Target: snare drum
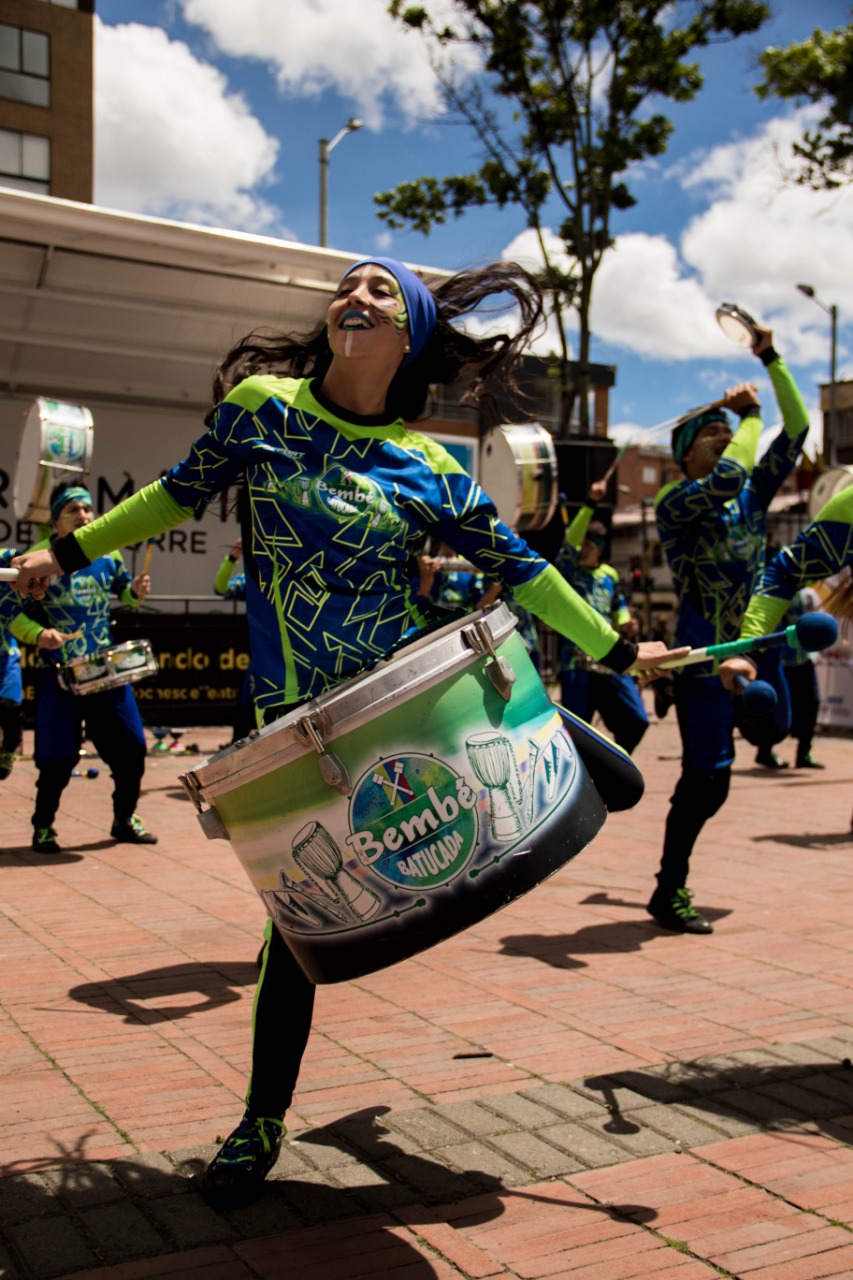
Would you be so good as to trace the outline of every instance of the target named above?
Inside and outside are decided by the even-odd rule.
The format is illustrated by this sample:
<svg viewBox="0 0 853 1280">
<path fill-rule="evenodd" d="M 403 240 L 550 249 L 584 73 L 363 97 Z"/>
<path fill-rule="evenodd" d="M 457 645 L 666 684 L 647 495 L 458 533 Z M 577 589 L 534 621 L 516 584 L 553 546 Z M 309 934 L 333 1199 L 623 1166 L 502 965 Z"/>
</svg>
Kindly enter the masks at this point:
<svg viewBox="0 0 853 1280">
<path fill-rule="evenodd" d="M 91 412 L 84 406 L 39 397 L 28 410 L 21 433 L 16 464 L 13 501 L 17 518 L 48 525 L 51 519 L 49 500 L 51 491 L 60 482 L 76 482 L 82 484 L 90 469 L 93 443 L 93 420 Z"/>
<path fill-rule="evenodd" d="M 58 677 L 61 687 L 76 695 L 84 695 L 114 688 L 145 679 L 158 672 L 158 664 L 149 641 L 144 638 L 117 645 L 67 661 L 59 666 Z"/>
<path fill-rule="evenodd" d="M 539 423 L 529 423 L 496 428 L 483 443 L 480 456 L 480 482 L 484 490 L 494 501 L 501 519 L 517 532 L 534 531 L 545 527 L 554 515 L 558 499 L 558 472 L 556 454 L 552 437 Z"/>
<path fill-rule="evenodd" d="M 503 605 L 466 616 L 415 642 L 368 671 L 199 764 L 181 778 L 208 838 L 227 838 L 305 974 L 316 984 L 353 978 L 408 958 L 486 917 L 543 881 L 577 854 L 601 828 L 607 811 L 528 655 L 508 608 Z"/>
<path fill-rule="evenodd" d="M 826 503 L 838 493 L 853 484 L 853 466 L 833 466 L 821 472 L 815 478 L 809 496 L 809 517 L 814 520 Z"/>
</svg>

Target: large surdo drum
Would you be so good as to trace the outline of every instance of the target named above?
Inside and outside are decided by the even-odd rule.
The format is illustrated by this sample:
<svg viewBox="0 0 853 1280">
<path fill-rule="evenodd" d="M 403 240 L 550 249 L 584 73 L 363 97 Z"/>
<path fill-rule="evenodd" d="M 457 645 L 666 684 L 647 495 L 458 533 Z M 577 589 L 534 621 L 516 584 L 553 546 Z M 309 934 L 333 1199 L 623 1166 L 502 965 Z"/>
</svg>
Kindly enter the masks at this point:
<svg viewBox="0 0 853 1280">
<path fill-rule="evenodd" d="M 18 447 L 13 497 L 16 518 L 44 524 L 50 524 L 50 493 L 59 482 L 83 484 L 91 466 L 93 442 L 93 420 L 91 412 L 85 406 L 38 397 L 25 415 Z"/>
<path fill-rule="evenodd" d="M 484 490 L 493 500 L 501 519 L 520 534 L 544 528 L 554 515 L 558 500 L 558 466 L 552 437 L 538 422 L 496 428 L 486 438 L 481 446 L 479 479 Z"/>
<path fill-rule="evenodd" d="M 814 479 L 809 495 L 809 515 L 811 519 L 816 518 L 820 511 L 830 499 L 853 484 L 853 466 L 833 466 L 817 474 Z"/>
<path fill-rule="evenodd" d="M 318 984 L 353 978 L 408 958 L 476 923 L 542 882 L 576 855 L 602 827 L 607 811 L 528 655 L 509 609 L 501 605 L 464 617 L 411 644 L 376 667 L 202 762 L 181 778 L 208 837 L 228 839 L 281 934 L 309 978 Z"/>
</svg>

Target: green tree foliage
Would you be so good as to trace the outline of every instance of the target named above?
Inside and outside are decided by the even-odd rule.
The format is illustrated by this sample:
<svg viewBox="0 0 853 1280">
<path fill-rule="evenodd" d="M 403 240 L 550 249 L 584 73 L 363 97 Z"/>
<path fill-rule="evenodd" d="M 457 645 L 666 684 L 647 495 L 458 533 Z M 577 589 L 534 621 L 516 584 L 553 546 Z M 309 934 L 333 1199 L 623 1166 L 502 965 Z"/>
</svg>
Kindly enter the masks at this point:
<svg viewBox="0 0 853 1280">
<path fill-rule="evenodd" d="M 816 29 L 810 39 L 784 48 L 770 47 L 759 58 L 764 77 L 755 92 L 763 99 L 773 96 L 802 103 L 820 104 L 826 110 L 814 129 L 805 131 L 802 141 L 795 143 L 793 149 L 796 159 L 796 181 L 818 190 L 831 189 L 853 181 L 853 25 L 829 32 Z"/>
<path fill-rule="evenodd" d="M 403 24 L 433 38 L 434 64 L 449 110 L 468 124 L 478 139 L 482 162 L 474 172 L 441 178 L 422 177 L 375 196 L 381 218 L 392 227 L 407 227 L 426 234 L 435 226 L 478 206 L 519 207 L 538 238 L 544 261 L 542 281 L 551 298 L 562 345 L 556 357 L 563 390 L 563 431 L 567 431 L 575 395 L 578 399 L 581 430 L 588 433 L 589 315 L 594 276 L 612 240 L 611 211 L 629 209 L 636 201 L 623 176 L 631 165 L 663 154 L 674 125 L 653 107 L 662 100 L 687 103 L 701 90 L 702 76 L 690 53 L 704 45 L 757 30 L 770 13 L 761 0 L 456 0 L 452 23 L 435 24 L 426 8 L 393 0 L 388 10 Z M 445 55 L 466 44 L 480 53 L 482 72 L 472 80 L 457 80 Z M 579 315 L 578 375 L 569 386 L 565 316 L 573 306 Z M 553 224 L 568 258 L 548 252 L 547 227 Z"/>
</svg>

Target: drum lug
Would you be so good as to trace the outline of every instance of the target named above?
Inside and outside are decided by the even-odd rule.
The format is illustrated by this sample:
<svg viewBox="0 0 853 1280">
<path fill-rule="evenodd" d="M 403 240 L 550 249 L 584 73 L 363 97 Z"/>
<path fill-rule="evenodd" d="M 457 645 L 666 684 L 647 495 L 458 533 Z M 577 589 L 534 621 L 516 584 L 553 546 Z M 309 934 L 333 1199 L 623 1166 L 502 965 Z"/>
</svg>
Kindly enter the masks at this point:
<svg viewBox="0 0 853 1280">
<path fill-rule="evenodd" d="M 334 753 L 326 751 L 323 734 L 328 734 L 331 726 L 327 715 L 321 712 L 313 717 L 301 717 L 294 727 L 295 736 L 306 746 L 311 747 L 318 752 L 320 772 L 325 782 L 345 796 L 351 795 L 352 785 L 346 768 L 340 759 Z"/>
<path fill-rule="evenodd" d="M 229 833 L 216 809 L 211 807 L 198 813 L 197 819 L 207 839 L 229 839 Z"/>
<path fill-rule="evenodd" d="M 485 672 L 495 689 L 505 701 L 510 701 L 512 685 L 517 681 L 517 675 L 507 659 L 497 654 L 495 650 L 490 629 L 482 619 L 473 624 L 465 627 L 460 632 L 472 650 L 479 655 L 487 656 L 489 660 L 485 667 Z"/>
</svg>

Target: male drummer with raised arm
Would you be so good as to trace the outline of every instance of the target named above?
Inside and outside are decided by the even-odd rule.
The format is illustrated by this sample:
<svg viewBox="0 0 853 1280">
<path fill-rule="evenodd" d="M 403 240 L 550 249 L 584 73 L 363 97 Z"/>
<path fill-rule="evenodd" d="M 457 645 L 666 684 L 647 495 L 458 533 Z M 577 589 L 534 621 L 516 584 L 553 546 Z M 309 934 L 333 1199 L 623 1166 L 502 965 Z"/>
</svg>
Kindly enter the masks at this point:
<svg viewBox="0 0 853 1280">
<path fill-rule="evenodd" d="M 747 382 L 729 390 L 720 405 L 682 419 L 672 431 L 672 452 L 683 476 L 661 488 L 655 499 L 655 515 L 661 543 L 670 566 L 679 603 L 676 641 L 696 648 L 737 639 L 745 608 L 764 563 L 767 509 L 796 462 L 809 426 L 808 414 L 794 380 L 773 345 L 771 330 L 756 325 L 752 353 L 768 369 L 783 425 L 760 458 L 757 453 L 763 428 L 757 389 Z M 675 702 L 683 751 L 681 773 L 671 799 L 656 887 L 647 910 L 662 927 L 679 933 L 710 934 L 713 925 L 693 904 L 687 881 L 691 852 L 706 822 L 717 813 L 727 798 L 734 755 L 735 703 L 710 662 L 685 668 L 674 679 Z M 778 650 L 766 653 L 762 678 L 777 683 L 776 742 L 786 735 L 790 704 L 778 666 Z M 741 733 L 756 742 L 755 727 L 740 719 Z M 740 419 L 733 434 L 726 409 Z"/>
<path fill-rule="evenodd" d="M 141 719 L 130 684 L 80 697 L 61 688 L 57 674 L 60 664 L 111 646 L 109 607 L 111 595 L 130 605 L 138 605 L 150 592 L 150 578 L 144 573 L 132 579 L 118 552 L 96 558 L 90 566 L 55 579 L 41 600 L 28 602 L 21 613 L 20 597 L 14 596 L 16 613 L 8 625 L 19 641 L 39 647 L 39 657 L 36 684 L 35 762 L 38 770 L 32 846 L 35 853 L 52 854 L 60 851 L 54 820 L 63 791 L 78 761 L 85 730 L 114 779 L 112 837 L 120 843 L 151 844 L 157 841 L 135 812 L 145 765 L 146 745 Z M 92 498 L 86 488 L 61 484 L 51 495 L 51 518 L 56 535 L 62 537 L 94 520 Z M 8 617 L 10 600 L 6 597 L 2 613 Z"/>
</svg>

